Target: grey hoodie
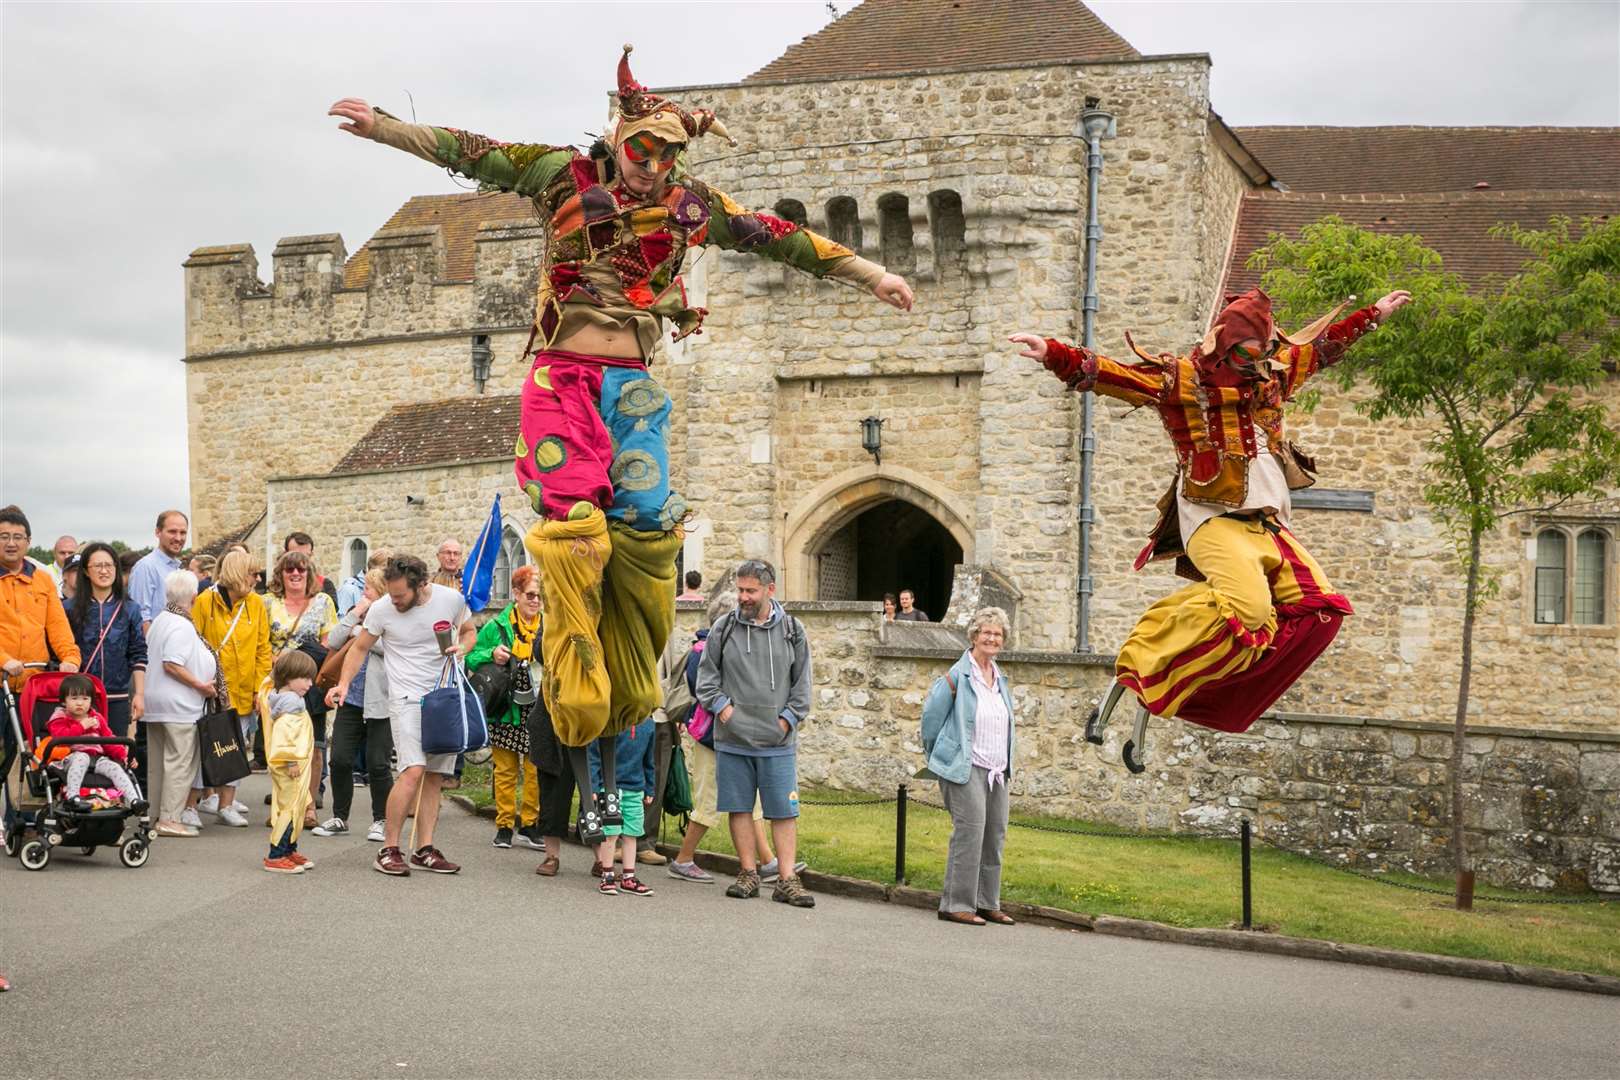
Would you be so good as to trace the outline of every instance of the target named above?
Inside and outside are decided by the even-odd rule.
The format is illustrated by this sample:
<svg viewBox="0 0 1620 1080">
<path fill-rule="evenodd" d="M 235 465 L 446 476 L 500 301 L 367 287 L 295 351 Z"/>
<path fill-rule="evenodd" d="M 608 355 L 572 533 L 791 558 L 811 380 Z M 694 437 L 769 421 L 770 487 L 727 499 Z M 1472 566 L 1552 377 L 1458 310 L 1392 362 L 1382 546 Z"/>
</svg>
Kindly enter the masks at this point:
<svg viewBox="0 0 1620 1080">
<path fill-rule="evenodd" d="M 735 610 L 720 618 L 710 630 L 697 674 L 697 700 L 715 719 L 715 750 L 752 756 L 790 755 L 796 751 L 797 728 L 809 713 L 812 678 L 810 652 L 804 628 L 773 599 L 767 620 L 762 624 L 745 621 Z M 718 723 L 718 716 L 729 705 L 735 709 L 728 723 Z M 788 722 L 789 730 L 784 734 L 778 719 Z"/>
</svg>

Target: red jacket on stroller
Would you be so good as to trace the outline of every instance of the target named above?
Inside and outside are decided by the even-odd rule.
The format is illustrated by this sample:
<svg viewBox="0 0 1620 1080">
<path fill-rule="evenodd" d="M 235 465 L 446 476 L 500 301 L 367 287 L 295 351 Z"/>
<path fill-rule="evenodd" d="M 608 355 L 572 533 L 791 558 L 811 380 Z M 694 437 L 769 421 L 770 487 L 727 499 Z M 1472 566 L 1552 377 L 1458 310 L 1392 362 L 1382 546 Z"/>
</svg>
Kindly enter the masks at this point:
<svg viewBox="0 0 1620 1080">
<path fill-rule="evenodd" d="M 86 736 L 115 737 L 105 718 L 98 713 L 92 712 L 92 716 L 97 722 L 97 727 L 94 731 L 85 729 L 80 722 L 69 716 L 62 707 L 57 707 L 47 724 L 48 735 L 58 738 Z M 83 752 L 93 757 L 104 754 L 121 763 L 127 763 L 128 748 L 121 745 L 103 745 L 90 744 L 71 746 L 51 746 L 50 761 L 63 760 L 75 751 Z"/>
</svg>

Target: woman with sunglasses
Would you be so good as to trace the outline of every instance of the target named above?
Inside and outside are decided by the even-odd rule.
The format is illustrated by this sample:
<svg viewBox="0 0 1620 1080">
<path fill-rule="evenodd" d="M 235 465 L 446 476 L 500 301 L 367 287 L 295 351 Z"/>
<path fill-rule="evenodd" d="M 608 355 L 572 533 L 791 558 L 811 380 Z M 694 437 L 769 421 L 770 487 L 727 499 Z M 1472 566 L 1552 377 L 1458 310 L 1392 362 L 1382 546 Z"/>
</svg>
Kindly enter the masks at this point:
<svg viewBox="0 0 1620 1080">
<path fill-rule="evenodd" d="M 569 147 L 506 143 L 457 129 L 405 123 L 352 97 L 331 107 L 347 132 L 395 147 L 488 186 L 532 197 L 549 234 L 530 346 L 538 341 L 523 387 L 515 472 L 540 520 L 525 539 L 541 570 L 544 598 L 544 693 L 558 740 L 568 749 L 581 799 L 581 833 L 588 843 L 602 840 L 602 825 L 623 823 L 612 791 L 599 807 L 590 790 L 585 747 L 597 740 L 604 775 L 614 775 L 614 736 L 651 714 L 661 701 L 655 666 L 674 619 L 675 563 L 688 504 L 670 485 L 667 440 L 671 400 L 648 369 L 666 319 L 677 341 L 698 330 L 706 310 L 689 304 L 679 274 L 689 248 L 707 244 L 769 258 L 810 274 L 851 284 L 902 310 L 910 310 L 913 293 L 901 278 L 801 226 L 744 208 L 686 172 L 680 162 L 689 141 L 710 132 L 736 145 L 711 111 L 687 109 L 647 90 L 630 73 L 627 45 L 618 65 L 618 114 L 610 132 L 584 155 Z"/>
<path fill-rule="evenodd" d="M 496 848 L 512 848 L 515 832 L 520 845 L 542 851 L 545 845 L 539 831 L 540 793 L 536 766 L 530 758 L 526 718 L 539 684 L 537 637 L 539 632 L 542 597 L 538 573 L 531 564 L 515 568 L 510 579 L 513 601 L 494 618 L 485 623 L 465 663 L 470 674 L 489 665 L 507 668 L 510 690 L 504 711 L 488 717 L 497 830 L 493 843 Z M 518 784 L 522 783 L 522 806 L 518 807 Z"/>
<path fill-rule="evenodd" d="M 1118 653 L 1115 685 L 1087 726 L 1087 738 L 1097 744 L 1114 705 L 1128 689 L 1144 709 L 1122 755 L 1128 768 L 1138 772 L 1147 714 L 1178 718 L 1222 731 L 1244 731 L 1299 677 L 1332 641 L 1352 604 L 1332 588 L 1320 567 L 1290 530 L 1290 490 L 1314 484 L 1314 462 L 1284 436 L 1283 407 L 1312 375 L 1342 359 L 1350 346 L 1411 300 L 1401 289 L 1335 322 L 1344 305 L 1294 335 L 1279 333 L 1267 294 L 1257 289 L 1229 299 L 1204 337 L 1186 356 L 1151 356 L 1130 342 L 1140 362 L 1124 363 L 1027 332 L 1010 337 L 1024 357 L 1039 361 L 1076 392 L 1094 391 L 1131 405 L 1155 407 L 1175 447 L 1178 474 L 1159 504 L 1161 516 L 1135 566 L 1157 559 L 1175 558 L 1177 573 L 1196 582 L 1151 606 Z"/>
<path fill-rule="evenodd" d="M 148 658 L 139 605 L 127 598 L 116 551 L 106 543 L 94 542 L 78 553 L 81 582 L 67 606 L 67 617 L 84 660 L 81 670 L 100 679 L 107 693 L 107 724 L 119 738 L 128 735 L 137 741 L 133 772 L 144 792 L 146 783 L 145 732 L 137 724 L 144 713 L 144 691 Z M 137 725 L 134 734 L 130 735 L 131 725 Z"/>
<path fill-rule="evenodd" d="M 284 553 L 276 563 L 268 588 L 269 642 L 273 660 L 292 648 L 308 652 L 318 665 L 324 657 L 330 633 L 338 624 L 334 599 L 316 586 L 316 571 L 310 556 L 293 549 Z M 327 736 L 327 709 L 323 692 L 313 689 L 306 697 L 314 726 L 315 750 L 309 774 L 311 801 L 306 807 L 305 828 L 314 829 L 317 825 L 313 808 L 322 804 L 319 794 Z"/>
</svg>

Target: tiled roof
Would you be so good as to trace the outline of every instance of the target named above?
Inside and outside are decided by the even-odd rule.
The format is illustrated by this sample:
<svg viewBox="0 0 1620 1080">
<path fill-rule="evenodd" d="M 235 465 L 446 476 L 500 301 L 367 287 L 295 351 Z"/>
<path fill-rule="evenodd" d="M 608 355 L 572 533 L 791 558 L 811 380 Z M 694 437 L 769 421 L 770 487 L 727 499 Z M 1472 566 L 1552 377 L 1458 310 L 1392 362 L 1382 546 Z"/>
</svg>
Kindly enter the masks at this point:
<svg viewBox="0 0 1620 1080">
<path fill-rule="evenodd" d="M 495 458 L 511 454 L 519 430 L 520 398 L 517 394 L 455 399 L 395 406 L 382 416 L 332 470 L 332 475 L 379 470 L 390 470 Z"/>
<path fill-rule="evenodd" d="M 1371 126 L 1365 127 L 1260 126 L 1234 128 L 1238 139 L 1290 190 L 1337 193 L 1417 193 L 1470 191 L 1483 181 L 1493 190 L 1620 191 L 1620 128 Z"/>
<path fill-rule="evenodd" d="M 1540 229 L 1555 215 L 1576 219 L 1620 214 L 1620 191 L 1471 191 L 1455 193 L 1402 195 L 1351 195 L 1266 191 L 1247 194 L 1241 206 L 1225 291 L 1240 291 L 1259 285 L 1259 273 L 1245 267 L 1246 259 L 1274 233 L 1295 235 L 1302 227 L 1331 214 L 1379 233 L 1414 233 L 1443 257 L 1446 269 L 1459 273 L 1468 283 L 1480 283 L 1492 275 L 1514 274 L 1527 259 L 1527 253 L 1515 244 L 1489 236 L 1490 227 L 1505 220 Z"/>
<path fill-rule="evenodd" d="M 445 250 L 445 281 L 471 281 L 473 274 L 476 232 L 482 223 L 498 221 L 534 221 L 535 214 L 532 202 L 525 197 L 509 193 L 470 193 L 413 196 L 381 228 L 441 226 Z M 345 263 L 344 288 L 364 288 L 370 273 L 369 241 Z"/>
<path fill-rule="evenodd" d="M 771 80 L 861 78 L 941 68 L 966 68 L 1016 65 L 1033 67 L 1048 63 L 1138 57 L 1140 53 L 1076 0 L 867 0 L 745 79 L 744 83 Z"/>
<path fill-rule="evenodd" d="M 220 557 L 228 546 L 238 543 L 243 543 L 264 518 L 266 511 L 262 511 L 252 519 L 236 528 L 216 537 L 208 543 L 194 546 L 192 554 L 206 554 Z"/>
</svg>

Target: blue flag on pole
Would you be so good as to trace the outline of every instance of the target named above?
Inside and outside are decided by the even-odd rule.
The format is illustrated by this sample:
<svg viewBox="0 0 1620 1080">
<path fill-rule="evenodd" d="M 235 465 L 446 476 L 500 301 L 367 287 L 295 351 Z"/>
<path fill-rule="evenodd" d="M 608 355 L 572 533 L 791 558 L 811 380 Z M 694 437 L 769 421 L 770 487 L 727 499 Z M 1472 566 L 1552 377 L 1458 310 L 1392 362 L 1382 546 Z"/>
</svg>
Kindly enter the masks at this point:
<svg viewBox="0 0 1620 1080">
<path fill-rule="evenodd" d="M 469 553 L 463 570 L 462 591 L 470 609 L 474 612 L 482 611 L 488 604 L 492 593 L 494 571 L 502 540 L 502 517 L 499 495 L 494 499 L 488 519 Z"/>
</svg>

